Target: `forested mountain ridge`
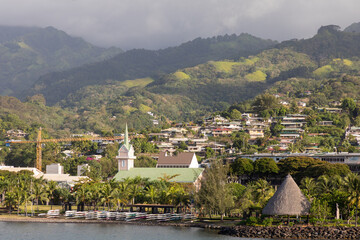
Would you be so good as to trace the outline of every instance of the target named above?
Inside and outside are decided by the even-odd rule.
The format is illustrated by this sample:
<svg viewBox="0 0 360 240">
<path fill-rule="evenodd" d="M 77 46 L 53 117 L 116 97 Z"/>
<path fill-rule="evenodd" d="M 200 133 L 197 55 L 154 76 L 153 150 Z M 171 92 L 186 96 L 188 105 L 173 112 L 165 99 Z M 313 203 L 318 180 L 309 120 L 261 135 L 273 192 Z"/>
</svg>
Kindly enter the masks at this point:
<svg viewBox="0 0 360 240">
<path fill-rule="evenodd" d="M 150 111 L 173 120 L 186 121 L 193 120 L 209 113 L 223 109 L 234 103 L 253 98 L 267 90 L 274 94 L 278 92 L 284 94 L 300 95 L 307 91 L 314 91 L 310 101 L 318 106 L 322 104 L 327 105 L 330 100 L 350 96 L 354 96 L 356 87 L 351 88 L 351 79 L 355 79 L 359 76 L 360 64 L 356 49 L 352 52 L 352 46 L 358 44 L 360 34 L 340 32 L 336 26 L 326 26 L 319 29 L 318 33 L 312 38 L 305 40 L 285 42 L 277 45 L 274 49 L 263 50 L 260 54 L 234 60 L 211 61 L 192 67 L 179 69 L 169 74 L 120 82 L 109 82 L 105 85 L 95 85 L 91 87 L 86 87 L 70 95 L 60 103 L 62 107 L 89 114 L 102 109 L 109 117 L 115 116 L 113 123 L 118 126 L 117 121 L 126 121 L 135 118 L 138 126 L 150 121 L 146 113 Z M 337 91 L 325 98 L 321 94 L 321 90 L 329 94 L 326 84 L 334 87 Z M 344 74 L 353 78 L 346 77 L 346 81 L 341 80 Z M 144 115 L 144 121 L 140 124 L 142 117 Z M 347 59 L 338 56 L 349 56 Z M 348 45 L 343 46 L 347 41 Z"/>
<path fill-rule="evenodd" d="M 124 122 L 129 122 L 135 128 L 151 126 L 151 118 L 147 112 L 153 112 L 159 119 L 168 119 L 182 121 L 189 121 L 198 119 L 211 112 L 223 110 L 235 102 L 240 102 L 254 97 L 270 87 L 275 82 L 280 80 L 303 75 L 305 73 L 310 73 L 317 68 L 317 64 L 309 56 L 286 49 L 269 49 L 257 55 L 235 61 L 226 60 L 220 61 L 212 61 L 189 68 L 179 69 L 172 73 L 163 75 L 157 79 L 149 78 L 109 82 L 105 85 L 95 85 L 85 87 L 70 95 L 64 100 L 60 102 L 60 106 L 71 111 L 77 112 L 80 116 L 86 116 L 93 121 L 100 123 L 97 116 L 107 116 L 102 123 L 106 123 L 115 128 L 121 128 Z"/>
<path fill-rule="evenodd" d="M 345 32 L 351 32 L 360 33 L 360 22 L 356 23 L 353 23 L 349 26 L 344 29 Z"/>
<path fill-rule="evenodd" d="M 30 27 L 18 27 L 0 26 L 0 62 L 1 66 L 0 77 L 0 95 L 10 95 L 19 96 L 19 93 L 31 87 L 40 76 L 46 73 L 65 70 L 85 64 L 103 60 L 122 52 L 119 48 L 114 48 L 106 49 L 94 46 L 80 38 L 70 36 L 64 32 L 51 27 L 44 28 Z"/>
<path fill-rule="evenodd" d="M 234 34 L 204 39 L 199 38 L 176 47 L 172 47 L 155 51 L 140 49 L 131 50 L 99 63 L 91 64 L 66 71 L 53 73 L 42 76 L 31 90 L 24 92 L 23 96 L 30 96 L 36 94 L 44 94 L 48 104 L 52 105 L 67 97 L 68 94 L 73 93 L 83 87 L 94 85 L 105 84 L 110 81 L 122 81 L 140 78 L 156 76 L 163 73 L 170 73 L 178 69 L 197 65 L 211 60 L 234 59 L 238 59 L 243 56 L 259 53 L 260 51 L 275 45 L 274 41 L 257 38 L 247 34 L 242 34 L 238 36 Z"/>
<path fill-rule="evenodd" d="M 318 33 L 311 39 L 284 42 L 255 54 L 244 57 L 231 52 L 237 38 L 252 37 L 248 35 L 232 36 L 221 37 L 206 39 L 198 39 L 180 46 L 157 51 L 139 50 L 132 50 L 100 63 L 87 65 L 64 72 L 53 73 L 43 78 L 50 81 L 37 84 L 38 92 L 48 91 L 46 96 L 55 95 L 45 100 L 39 94 L 29 100 L 31 104 L 40 100 L 43 104 L 50 99 L 50 104 L 66 95 L 68 96 L 56 104 L 57 108 L 47 107 L 49 113 L 56 109 L 64 109 L 65 117 L 58 117 L 61 123 L 68 131 L 89 130 L 99 133 L 122 129 L 126 121 L 131 128 L 141 129 L 152 126 L 152 120 L 158 120 L 163 123 L 168 119 L 178 121 L 192 121 L 217 111 L 221 111 L 236 103 L 251 99 L 264 92 L 286 96 L 289 101 L 304 99 L 304 92 L 313 92 L 305 101 L 312 106 L 326 106 L 332 101 L 348 97 L 360 100 L 357 96 L 360 76 L 360 54 L 354 46 L 359 43 L 360 34 L 354 33 L 340 32 L 336 26 L 327 26 L 319 29 Z M 182 62 L 180 56 L 191 50 L 190 55 L 194 61 L 189 62 L 203 61 L 190 67 L 174 68 L 180 64 L 188 64 Z M 220 58 L 219 49 L 228 49 L 227 58 Z M 86 82 L 70 81 L 77 78 L 82 79 L 90 78 L 88 85 L 82 86 Z M 152 69 L 154 65 L 159 66 L 156 70 L 169 73 L 159 74 Z M 221 59 L 205 61 L 209 56 Z M 204 55 L 209 48 L 213 50 Z M 190 59 L 187 54 L 183 59 Z M 172 62 L 165 64 L 170 58 Z M 108 69 L 118 69 L 112 72 Z M 140 76 L 135 79 L 130 76 Z M 153 72 L 148 76 L 146 72 Z M 224 44 L 229 46 L 222 48 Z"/>
<path fill-rule="evenodd" d="M 341 31 L 339 26 L 333 25 L 319 27 L 317 34 L 313 37 L 308 39 L 296 40 L 285 41 L 276 46 L 278 48 L 290 48 L 295 51 L 304 53 L 310 56 L 321 64 L 329 59 L 336 58 L 349 58 L 357 56 L 360 57 L 360 34 L 356 32 L 351 32 Z"/>
</svg>

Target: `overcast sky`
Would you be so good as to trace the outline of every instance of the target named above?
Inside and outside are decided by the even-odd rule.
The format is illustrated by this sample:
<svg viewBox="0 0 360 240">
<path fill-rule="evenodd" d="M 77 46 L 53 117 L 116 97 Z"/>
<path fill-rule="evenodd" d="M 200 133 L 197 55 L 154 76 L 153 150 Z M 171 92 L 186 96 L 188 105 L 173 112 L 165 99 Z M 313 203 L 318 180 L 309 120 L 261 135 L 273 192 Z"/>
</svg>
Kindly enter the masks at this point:
<svg viewBox="0 0 360 240">
<path fill-rule="evenodd" d="M 219 35 L 245 32 L 259 37 L 277 40 L 285 40 L 295 38 L 308 38 L 314 35 L 321 25 L 334 24 L 344 28 L 354 22 L 360 22 L 360 0 L 354 0 L 0 0 L 0 25 L 38 26 L 42 27 L 51 26 L 63 30 L 71 35 L 79 36 L 92 43 L 101 46 L 116 46 L 124 49 L 139 48 L 156 49 L 174 46 L 198 37 L 209 37 Z"/>
</svg>

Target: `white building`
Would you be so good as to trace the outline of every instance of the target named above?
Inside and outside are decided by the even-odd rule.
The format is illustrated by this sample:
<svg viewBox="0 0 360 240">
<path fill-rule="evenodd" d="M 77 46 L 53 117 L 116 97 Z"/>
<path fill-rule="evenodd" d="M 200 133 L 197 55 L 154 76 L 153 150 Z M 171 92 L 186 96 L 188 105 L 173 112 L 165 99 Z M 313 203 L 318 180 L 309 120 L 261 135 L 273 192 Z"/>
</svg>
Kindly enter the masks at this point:
<svg viewBox="0 0 360 240">
<path fill-rule="evenodd" d="M 134 154 L 134 150 L 133 146 L 129 143 L 128 135 L 128 131 L 127 124 L 126 124 L 124 140 L 124 142 L 121 146 L 118 151 L 118 156 L 117 154 L 116 158 L 118 162 L 118 170 L 121 171 L 127 171 L 133 168 L 134 168 L 134 161 L 136 158 L 136 156 Z"/>
</svg>

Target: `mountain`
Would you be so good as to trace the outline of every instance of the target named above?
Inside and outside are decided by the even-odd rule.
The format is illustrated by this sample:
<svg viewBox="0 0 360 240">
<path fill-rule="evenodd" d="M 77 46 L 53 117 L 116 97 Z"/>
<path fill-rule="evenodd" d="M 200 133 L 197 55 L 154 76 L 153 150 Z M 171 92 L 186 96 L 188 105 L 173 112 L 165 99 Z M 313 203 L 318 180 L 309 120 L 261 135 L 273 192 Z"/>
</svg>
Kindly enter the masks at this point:
<svg viewBox="0 0 360 240">
<path fill-rule="evenodd" d="M 312 102 L 321 102 L 325 104 L 331 100 L 340 99 L 347 96 L 355 96 L 357 87 L 351 87 L 351 84 L 357 84 L 357 78 L 360 74 L 360 63 L 358 59 L 357 47 L 360 34 L 343 32 L 339 31 L 336 26 L 326 26 L 320 28 L 317 34 L 312 38 L 298 41 L 288 41 L 278 44 L 274 48 L 265 50 L 258 54 L 233 60 L 214 60 L 191 67 L 180 68 L 168 74 L 150 76 L 124 81 L 108 81 L 104 84 L 90 85 L 70 94 L 58 104 L 64 108 L 91 116 L 101 114 L 113 119 L 111 125 L 120 126 L 121 122 L 134 120 L 136 126 L 145 126 L 150 123 L 147 112 L 151 112 L 158 116 L 180 121 L 196 119 L 211 112 L 222 110 L 232 104 L 253 98 L 267 90 L 273 93 L 294 94 L 300 95 L 306 91 L 315 91 Z M 334 92 L 330 94 L 324 86 L 330 85 Z M 320 91 L 324 91 L 329 101 L 324 101 Z M 344 74 L 349 77 L 342 80 Z M 292 84 L 298 87 L 291 88 Z M 277 91 L 272 88 L 283 90 Z"/>
<path fill-rule="evenodd" d="M 180 68 L 190 67 L 212 60 L 220 60 L 225 59 L 236 60 L 243 56 L 259 53 L 260 51 L 275 45 L 274 41 L 257 38 L 247 34 L 238 35 L 227 35 L 204 39 L 199 38 L 176 47 L 172 47 L 155 51 L 140 49 L 131 50 L 99 63 L 90 64 L 66 71 L 52 73 L 42 76 L 32 89 L 23 93 L 22 97 L 38 94 L 43 94 L 48 104 L 52 105 L 67 97 L 68 94 L 73 93 L 85 86 L 106 84 L 111 81 L 122 81 L 148 77 L 153 77 L 157 79 L 159 75 L 166 73 L 170 73 Z"/>
<path fill-rule="evenodd" d="M 150 112 L 154 114 L 156 119 L 163 121 L 167 119 L 182 121 L 192 121 L 215 111 L 222 111 L 233 103 L 253 98 L 272 86 L 275 82 L 298 76 L 306 76 L 318 67 L 317 63 L 305 54 L 286 49 L 271 49 L 247 58 L 242 58 L 237 61 L 224 60 L 220 61 L 213 61 L 187 68 L 179 69 L 172 73 L 163 75 L 156 79 L 151 77 L 122 81 L 110 81 L 105 84 L 88 86 L 68 95 L 68 97 L 60 102 L 60 106 L 85 118 L 91 118 L 96 128 L 101 124 L 106 124 L 116 129 L 122 128 L 124 122 L 128 122 L 134 128 L 142 129 L 151 125 L 154 118 L 147 113 Z"/>
<path fill-rule="evenodd" d="M 308 39 L 287 41 L 274 45 L 274 42 L 258 39 L 258 45 L 252 41 L 257 38 L 245 34 L 195 40 L 176 47 L 155 51 L 141 50 L 131 50 L 99 63 L 90 64 L 66 71 L 44 75 L 31 91 L 34 96 L 28 99 L 29 104 L 40 102 L 43 108 L 46 102 L 56 106 L 47 109 L 60 109 L 65 112 L 59 117 L 53 117 L 66 127 L 59 127 L 73 130 L 80 129 L 90 130 L 99 133 L 123 128 L 125 122 L 128 122 L 131 128 L 142 129 L 152 126 L 152 120 L 159 120 L 161 125 L 168 119 L 178 121 L 192 121 L 216 111 L 222 111 L 232 104 L 251 99 L 264 92 L 279 94 L 288 101 L 304 99 L 312 106 L 323 106 L 334 100 L 350 97 L 360 100 L 357 94 L 359 90 L 360 66 L 358 45 L 360 34 L 339 31 L 337 26 L 332 25 L 319 28 L 317 35 Z M 254 46 L 262 45 L 266 49 L 261 51 L 255 47 L 252 51 L 257 52 L 249 55 L 250 43 Z M 311 96 L 304 96 L 304 92 L 312 92 Z"/>
<path fill-rule="evenodd" d="M 353 23 L 349 26 L 344 29 L 345 32 L 347 32 L 360 33 L 360 22 L 356 23 Z"/>
<path fill-rule="evenodd" d="M 296 40 L 286 41 L 279 44 L 276 48 L 290 48 L 295 51 L 305 53 L 310 56 L 321 64 L 329 59 L 336 58 L 349 58 L 357 56 L 360 56 L 360 34 L 358 33 L 340 31 L 340 27 L 335 25 L 330 25 L 326 26 L 323 26 L 320 28 L 315 36 L 309 39 Z"/>
<path fill-rule="evenodd" d="M 1 26 L 0 24 L 0 44 L 2 44 L 13 40 L 22 36 L 30 33 L 36 31 L 40 30 L 40 28 L 34 27 L 26 27 L 16 26 L 18 27 L 10 26 Z"/>
<path fill-rule="evenodd" d="M 2 67 L 0 73 L 0 95 L 10 95 L 19 96 L 19 93 L 31 87 L 40 76 L 47 73 L 55 71 L 61 71 L 85 64 L 103 60 L 113 56 L 121 52 L 121 50 L 116 48 L 106 49 L 94 46 L 84 41 L 83 39 L 70 36 L 64 32 L 51 27 L 44 28 L 28 27 L 18 27 L 0 26 L 0 63 Z"/>
</svg>

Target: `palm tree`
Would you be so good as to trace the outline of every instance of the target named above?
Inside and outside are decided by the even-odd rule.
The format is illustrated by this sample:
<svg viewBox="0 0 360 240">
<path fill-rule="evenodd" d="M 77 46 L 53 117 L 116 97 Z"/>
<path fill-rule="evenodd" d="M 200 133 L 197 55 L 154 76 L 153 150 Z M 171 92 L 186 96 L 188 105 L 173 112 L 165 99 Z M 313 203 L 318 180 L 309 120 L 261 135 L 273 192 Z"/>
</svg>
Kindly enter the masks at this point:
<svg viewBox="0 0 360 240">
<path fill-rule="evenodd" d="M 304 193 L 306 197 L 312 200 L 315 194 L 316 184 L 315 180 L 312 178 L 306 177 L 301 180 L 301 184 L 300 186 Z"/>
<path fill-rule="evenodd" d="M 33 182 L 33 188 L 32 186 L 33 196 L 35 201 L 37 212 L 39 212 L 39 202 L 48 201 L 46 189 L 43 181 L 38 180 L 38 181 Z"/>
<path fill-rule="evenodd" d="M 152 203 L 151 204 L 155 203 L 155 202 L 157 198 L 158 192 L 156 188 L 152 185 L 148 186 L 145 190 L 145 196 L 147 197 L 148 201 L 148 203 Z"/>
<path fill-rule="evenodd" d="M 31 202 L 32 196 L 28 190 L 24 190 L 26 191 L 23 191 L 22 196 L 22 203 L 26 204 L 25 205 L 24 209 L 25 211 L 25 216 L 29 215 L 28 214 L 27 208 L 27 204 Z"/>
<path fill-rule="evenodd" d="M 118 187 L 114 188 L 114 189 L 111 194 L 111 197 L 117 207 L 117 212 L 120 208 L 120 207 L 125 205 L 129 202 L 128 193 L 128 189 L 125 187 L 121 186 L 122 184 L 121 182 Z"/>
<path fill-rule="evenodd" d="M 77 189 L 76 193 L 75 191 L 76 204 L 78 205 L 82 204 L 80 205 L 85 205 L 87 192 L 86 186 L 85 184 L 83 185 Z"/>
<path fill-rule="evenodd" d="M 317 192 L 323 194 L 331 193 L 334 188 L 334 182 L 332 182 L 328 175 L 323 175 L 318 178 L 316 186 Z"/>
<path fill-rule="evenodd" d="M 10 185 L 10 181 L 9 179 L 4 177 L 0 177 L 0 202 L 4 201 L 5 195 L 5 194 L 9 189 Z"/>
<path fill-rule="evenodd" d="M 269 199 L 273 196 L 274 192 L 274 188 L 264 179 L 259 179 L 259 180 L 255 182 L 253 186 L 252 185 L 253 190 L 252 194 L 255 200 L 254 202 L 261 207 L 265 207 L 264 206 Z"/>
<path fill-rule="evenodd" d="M 186 208 L 190 206 L 190 195 L 187 193 L 185 191 L 183 187 L 179 187 L 176 192 L 174 197 L 173 204 L 177 206 L 178 210 L 180 208 Z"/>
<path fill-rule="evenodd" d="M 47 185 L 46 184 L 46 189 L 48 196 L 49 199 L 51 204 L 51 208 L 52 210 L 53 203 L 54 193 L 55 191 L 58 187 L 57 183 L 54 181 L 49 181 Z"/>
<path fill-rule="evenodd" d="M 9 213 L 11 214 L 13 207 L 14 205 L 15 207 L 17 203 L 16 198 L 16 193 L 13 191 L 7 191 L 5 194 L 5 200 L 4 198 L 5 206 L 9 209 Z"/>
<path fill-rule="evenodd" d="M 14 192 L 15 194 L 15 199 L 17 207 L 17 213 L 19 216 L 20 210 L 20 206 L 22 203 L 22 193 L 23 189 L 19 186 L 17 187 L 16 187 Z"/>
<path fill-rule="evenodd" d="M 106 206 L 107 206 L 109 210 L 111 208 L 112 194 L 113 189 L 112 188 L 110 184 L 111 183 L 105 183 L 107 184 L 103 184 L 100 189 L 100 193 L 101 199 L 100 197 L 100 202 L 103 203 L 103 209 L 104 211 Z"/>
<path fill-rule="evenodd" d="M 360 206 L 360 180 L 359 176 L 355 175 L 351 175 L 353 176 L 348 176 L 346 180 L 347 182 L 347 189 L 349 193 L 348 199 L 349 201 L 350 206 L 354 206 L 356 207 L 355 220 L 355 226 L 357 226 L 358 218 L 358 210 Z"/>
</svg>

